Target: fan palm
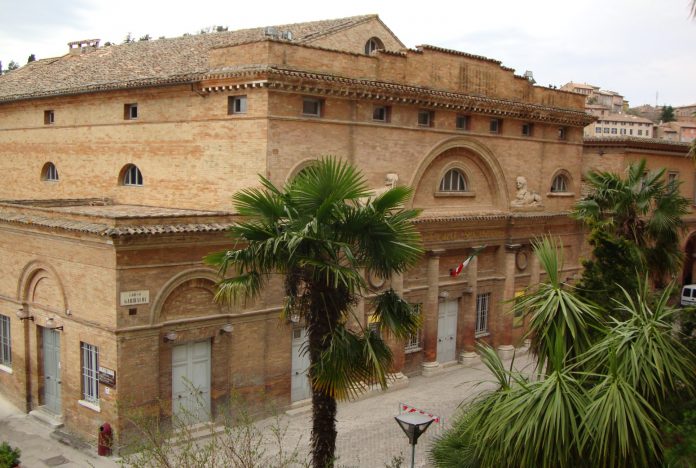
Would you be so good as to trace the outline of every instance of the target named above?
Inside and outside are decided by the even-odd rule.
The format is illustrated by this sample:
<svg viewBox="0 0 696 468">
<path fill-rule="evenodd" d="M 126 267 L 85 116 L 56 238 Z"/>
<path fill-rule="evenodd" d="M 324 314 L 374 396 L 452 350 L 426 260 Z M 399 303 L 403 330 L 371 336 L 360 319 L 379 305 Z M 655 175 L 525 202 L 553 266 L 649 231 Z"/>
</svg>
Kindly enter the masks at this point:
<svg viewBox="0 0 696 468">
<path fill-rule="evenodd" d="M 326 157 L 307 167 L 281 189 L 262 177 L 262 187 L 243 190 L 233 196 L 234 205 L 244 220 L 231 228 L 230 233 L 237 243 L 235 248 L 205 257 L 208 263 L 218 266 L 221 274 L 227 277 L 219 282 L 217 298 L 224 301 L 234 301 L 259 295 L 271 275 L 278 274 L 284 277 L 286 296 L 284 315 L 299 315 L 307 325 L 313 412 L 312 441 L 313 467 L 320 468 L 334 465 L 336 400 L 347 398 L 359 391 L 361 382 L 378 383 L 385 387 L 392 354 L 378 334 L 361 327 L 361 318 L 351 319 L 353 304 L 369 289 L 363 276 L 365 270 L 384 278 L 404 271 L 418 261 L 422 252 L 419 235 L 411 222 L 418 211 L 402 208 L 412 193 L 408 187 L 395 187 L 373 198 L 362 176 L 351 166 L 332 157 Z M 407 302 L 391 289 L 376 297 L 373 304 L 381 332 L 403 338 L 419 329 L 419 319 Z"/>
<path fill-rule="evenodd" d="M 645 159 L 629 165 L 625 177 L 609 172 L 600 172 L 590 171 L 586 176 L 591 193 L 576 204 L 574 215 L 594 229 L 604 229 L 635 244 L 644 264 L 644 268 L 652 274 L 658 284 L 669 274 L 673 274 L 678 272 L 683 256 L 679 247 L 679 235 L 684 226 L 682 217 L 687 214 L 690 201 L 679 194 L 679 185 L 677 181 L 665 182 L 665 168 L 647 173 Z"/>
</svg>

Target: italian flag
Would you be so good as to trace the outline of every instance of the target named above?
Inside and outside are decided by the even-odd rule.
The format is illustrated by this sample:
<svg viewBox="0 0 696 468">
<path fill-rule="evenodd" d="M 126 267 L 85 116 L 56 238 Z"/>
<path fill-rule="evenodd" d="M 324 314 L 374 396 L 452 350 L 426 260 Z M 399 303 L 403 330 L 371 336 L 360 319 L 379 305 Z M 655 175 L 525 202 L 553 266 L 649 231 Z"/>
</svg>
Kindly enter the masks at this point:
<svg viewBox="0 0 696 468">
<path fill-rule="evenodd" d="M 468 266 L 472 259 L 476 257 L 482 250 L 486 248 L 485 244 L 484 246 L 474 248 L 473 252 L 462 262 L 454 268 L 450 269 L 450 277 L 456 277 Z"/>
</svg>

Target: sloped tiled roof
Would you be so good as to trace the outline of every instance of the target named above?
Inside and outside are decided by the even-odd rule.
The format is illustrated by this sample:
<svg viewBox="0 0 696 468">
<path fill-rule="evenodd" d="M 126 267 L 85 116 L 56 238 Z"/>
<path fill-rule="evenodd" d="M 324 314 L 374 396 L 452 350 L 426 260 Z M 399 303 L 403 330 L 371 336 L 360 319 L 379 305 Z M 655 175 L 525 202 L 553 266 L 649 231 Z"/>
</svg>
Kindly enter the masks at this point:
<svg viewBox="0 0 696 468">
<path fill-rule="evenodd" d="M 599 117 L 599 123 L 607 121 L 624 122 L 632 122 L 637 123 L 654 124 L 651 120 L 642 117 L 629 114 L 610 113 Z"/>
<path fill-rule="evenodd" d="M 173 84 L 190 82 L 208 71 L 208 56 L 211 49 L 265 39 L 265 27 L 233 31 L 193 35 L 174 38 L 135 42 L 103 47 L 81 54 L 67 54 L 61 57 L 38 60 L 0 77 L 0 102 L 29 98 L 101 90 L 145 86 L 157 84 Z M 375 18 L 378 15 L 365 15 L 336 19 L 274 26 L 278 33 L 288 31 L 292 33 L 292 42 L 306 44 L 324 36 Z"/>
</svg>

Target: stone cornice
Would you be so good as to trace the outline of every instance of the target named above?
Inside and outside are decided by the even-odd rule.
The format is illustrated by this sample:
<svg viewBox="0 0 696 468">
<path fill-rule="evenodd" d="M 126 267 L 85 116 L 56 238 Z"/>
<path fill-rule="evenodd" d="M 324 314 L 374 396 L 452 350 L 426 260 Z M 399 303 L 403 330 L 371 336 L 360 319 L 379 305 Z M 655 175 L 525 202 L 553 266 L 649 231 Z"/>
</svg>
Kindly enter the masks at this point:
<svg viewBox="0 0 696 468">
<path fill-rule="evenodd" d="M 440 215 L 432 214 L 422 215 L 418 218 L 414 220 L 414 224 L 428 224 L 458 222 L 480 222 L 503 221 L 507 221 L 511 222 L 517 220 L 547 220 L 555 218 L 568 218 L 570 214 L 569 210 L 560 212 L 538 212 L 530 213 L 526 212 L 518 213 L 502 213 L 480 214 L 444 214 Z"/>
<path fill-rule="evenodd" d="M 606 147 L 630 149 L 641 149 L 657 151 L 666 151 L 680 154 L 686 157 L 690 147 L 690 143 L 680 142 L 651 138 L 628 137 L 584 137 L 583 144 L 585 148 L 597 148 Z"/>
<path fill-rule="evenodd" d="M 266 66 L 260 66 L 254 69 L 248 68 L 224 70 L 218 70 L 208 74 L 200 90 L 205 93 L 260 86 L 282 91 L 378 101 L 388 104 L 402 104 L 467 113 L 483 114 L 495 117 L 502 117 L 572 126 L 583 127 L 597 119 L 582 111 L 460 93 L 438 90 L 395 83 L 349 78 L 335 75 Z M 231 80 L 238 81 L 233 84 L 223 84 Z"/>
</svg>

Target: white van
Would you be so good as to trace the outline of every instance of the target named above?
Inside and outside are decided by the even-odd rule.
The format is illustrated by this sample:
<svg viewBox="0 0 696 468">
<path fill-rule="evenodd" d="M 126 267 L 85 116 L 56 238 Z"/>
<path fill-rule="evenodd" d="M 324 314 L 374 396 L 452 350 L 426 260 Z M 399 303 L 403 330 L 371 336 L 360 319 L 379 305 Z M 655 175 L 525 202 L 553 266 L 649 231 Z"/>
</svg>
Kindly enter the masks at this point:
<svg viewBox="0 0 696 468">
<path fill-rule="evenodd" d="M 682 289 L 681 295 L 681 299 L 680 304 L 683 306 L 696 306 L 696 284 L 690 284 L 688 285 L 684 285 Z"/>
</svg>

